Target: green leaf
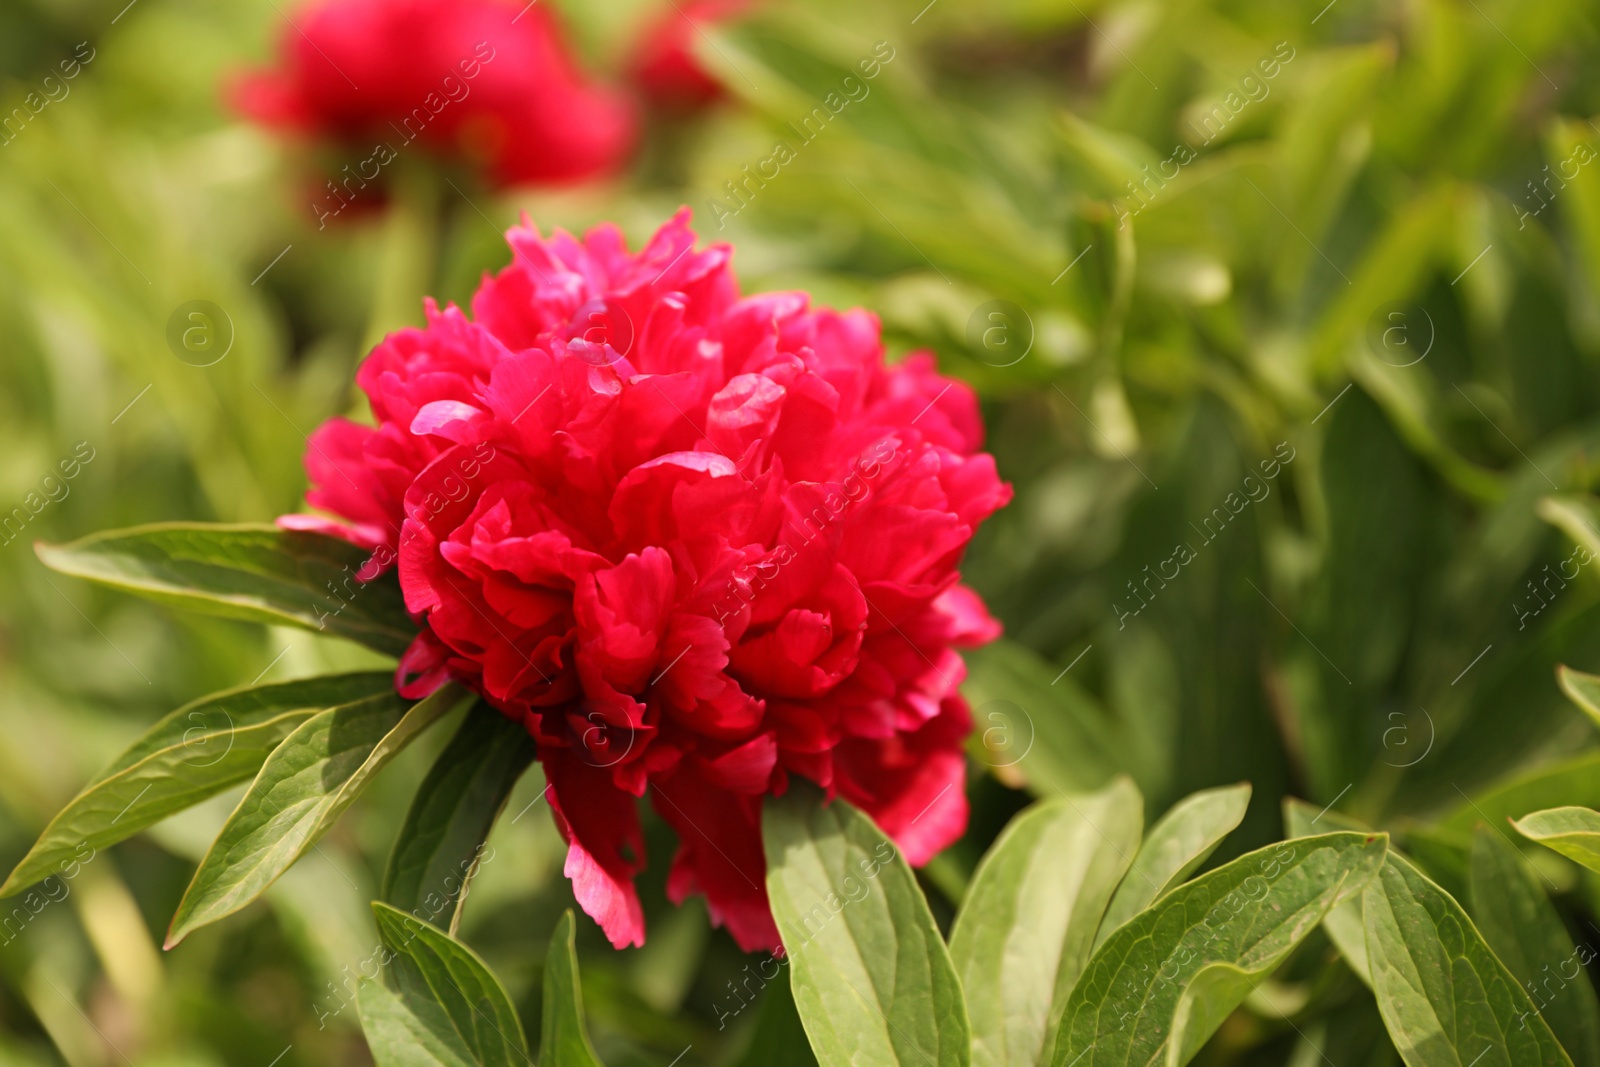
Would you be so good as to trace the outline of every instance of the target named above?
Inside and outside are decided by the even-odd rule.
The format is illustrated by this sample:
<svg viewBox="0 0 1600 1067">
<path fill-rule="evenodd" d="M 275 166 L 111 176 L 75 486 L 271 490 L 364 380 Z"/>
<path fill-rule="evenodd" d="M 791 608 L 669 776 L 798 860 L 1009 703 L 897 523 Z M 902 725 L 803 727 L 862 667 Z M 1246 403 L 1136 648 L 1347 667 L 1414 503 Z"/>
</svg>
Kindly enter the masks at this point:
<svg viewBox="0 0 1600 1067">
<path fill-rule="evenodd" d="M 253 775 L 279 743 L 318 711 L 393 690 L 389 671 L 325 677 L 225 691 L 192 702 L 163 717 L 85 787 L 58 813 L 0 888 L 0 897 L 13 894 L 74 861 L 83 861 L 82 849 L 94 851 L 122 840 Z"/>
<path fill-rule="evenodd" d="M 1094 946 L 1102 944 L 1112 933 L 1174 885 L 1185 879 L 1211 855 L 1225 837 L 1242 822 L 1251 796 L 1251 784 L 1245 783 L 1195 792 L 1177 803 L 1156 823 L 1140 847 L 1127 876 L 1123 878 L 1101 922 Z"/>
<path fill-rule="evenodd" d="M 486 1067 L 512 1067 L 531 1063 L 522 1026 L 508 995 L 484 962 L 471 949 L 438 929 L 376 900 L 371 905 L 396 979 L 389 998 L 373 995 L 373 1003 L 391 1007 L 396 999 L 410 1009 L 418 1031 L 437 1036 L 437 1045 L 459 1056 L 464 1051 L 468 1062 Z"/>
<path fill-rule="evenodd" d="M 1558 682 L 1562 690 L 1596 725 L 1600 725 L 1600 676 L 1578 671 L 1564 665 L 1558 665 L 1557 672 Z"/>
<path fill-rule="evenodd" d="M 440 1005 L 426 997 L 407 997 L 374 980 L 363 978 L 358 982 L 357 999 L 363 1031 L 376 1067 L 477 1067 L 477 1062 L 451 1023 L 448 1015 Z"/>
<path fill-rule="evenodd" d="M 454 931 L 489 833 L 511 791 L 536 754 L 534 743 L 523 725 L 481 703 L 469 709 L 454 737 L 435 761 L 415 795 L 384 872 L 381 899 L 413 915 L 425 911 L 427 919 Z"/>
<path fill-rule="evenodd" d="M 146 597 L 169 606 L 268 624 L 289 624 L 349 639 L 389 655 L 400 655 L 415 636 L 416 628 L 406 613 L 397 581 L 391 573 L 362 584 L 355 577 L 372 555 L 341 539 L 315 533 L 283 530 L 273 526 L 190 523 L 165 523 L 94 534 L 66 545 L 36 545 L 37 556 L 51 569 Z"/>
<path fill-rule="evenodd" d="M 172 919 L 165 947 L 171 948 L 191 931 L 241 909 L 263 891 L 320 839 L 367 784 L 370 778 L 422 730 L 462 701 L 465 691 L 453 683 L 409 707 L 393 692 L 320 712 L 296 729 L 270 756 L 202 860 Z"/>
<path fill-rule="evenodd" d="M 1533 812 L 1511 823 L 1521 834 L 1565 856 L 1589 870 L 1600 872 L 1600 813 L 1588 808 L 1569 806 Z"/>
<path fill-rule="evenodd" d="M 1107 789 L 1093 794 L 1060 797 L 1036 803 L 1013 819 L 981 861 L 951 932 L 950 954 L 966 994 L 972 1033 L 972 1063 L 979 1066 L 1034 1065 L 1040 1062 L 1071 990 L 1088 959 L 1102 915 L 1140 846 L 1143 800 L 1131 780 L 1120 776 Z"/>
<path fill-rule="evenodd" d="M 1172 1067 L 1188 1062 L 1254 986 L 1270 974 L 1331 909 L 1362 889 L 1380 868 L 1388 847 L 1387 835 L 1340 832 L 1284 842 L 1250 853 L 1169 892 L 1113 934 L 1095 953 L 1071 996 L 1050 1063 L 1058 1067 L 1099 1067 L 1162 1063 Z"/>
<path fill-rule="evenodd" d="M 1354 894 L 1333 908 L 1323 920 L 1323 927 L 1351 970 L 1370 988 L 1372 983 L 1367 959 L 1365 929 L 1361 908 L 1361 894 Z M 1323 831 L 1338 830 L 1367 833 L 1369 828 L 1337 812 L 1325 810 L 1321 811 L 1296 798 L 1285 798 L 1283 805 L 1284 821 L 1287 833 L 1292 839 L 1313 836 L 1321 822 Z"/>
<path fill-rule="evenodd" d="M 575 945 L 575 924 L 572 911 L 568 908 L 556 926 L 547 953 L 544 974 L 543 1005 L 539 1064 L 543 1067 L 601 1067 L 601 1063 L 592 1046 L 585 1027 Z"/>
<path fill-rule="evenodd" d="M 1542 1007 L 1542 1015 L 1575 1064 L 1588 1067 L 1600 1066 L 1600 1007 L 1571 937 L 1528 862 L 1496 829 L 1481 825 L 1474 834 L 1470 865 L 1470 896 L 1474 919 L 1487 944 L 1525 988 L 1537 988 L 1539 982 L 1555 980 L 1559 985 L 1540 994 L 1550 998 Z M 1570 964 L 1571 975 L 1563 973 Z"/>
<path fill-rule="evenodd" d="M 1497 958 L 1459 904 L 1403 858 L 1392 853 L 1363 895 L 1363 912 L 1374 993 L 1393 1042 L 1409 1067 L 1523 1067 L 1527 1065 L 1571 1065 L 1571 1061 L 1510 971 Z"/>
<path fill-rule="evenodd" d="M 970 1053 L 969 1026 L 961 988 L 948 952 L 907 862 L 868 817 L 840 799 L 824 807 L 820 789 L 797 780 L 783 797 L 766 800 L 763 817 L 769 900 L 789 957 L 794 998 L 821 1067 L 866 1063 L 915 1067 L 967 1065 Z"/>
</svg>

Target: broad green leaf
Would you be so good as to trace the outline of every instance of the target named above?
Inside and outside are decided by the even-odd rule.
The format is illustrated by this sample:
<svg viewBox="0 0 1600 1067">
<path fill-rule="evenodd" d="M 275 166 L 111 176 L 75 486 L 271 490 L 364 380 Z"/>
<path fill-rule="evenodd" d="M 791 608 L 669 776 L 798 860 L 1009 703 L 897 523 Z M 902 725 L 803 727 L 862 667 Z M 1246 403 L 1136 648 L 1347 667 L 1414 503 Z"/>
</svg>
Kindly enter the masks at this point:
<svg viewBox="0 0 1600 1067">
<path fill-rule="evenodd" d="M 1332 909 L 1324 919 L 1323 927 L 1351 970 L 1370 988 L 1371 982 L 1367 958 L 1364 922 L 1361 910 L 1361 894 L 1353 894 Z M 1369 828 L 1350 818 L 1334 811 L 1322 811 L 1296 798 L 1284 798 L 1283 807 L 1285 829 L 1290 838 L 1312 837 L 1320 829 L 1324 832 L 1338 830 L 1367 833 Z"/>
<path fill-rule="evenodd" d="M 575 925 L 572 911 L 568 909 L 557 924 L 547 951 L 544 974 L 542 1021 L 539 1062 L 542 1067 L 601 1067 L 601 1063 L 590 1042 L 584 1021 L 575 944 Z"/>
<path fill-rule="evenodd" d="M 1388 847 L 1387 835 L 1338 832 L 1280 843 L 1246 855 L 1173 890 L 1115 932 L 1093 956 L 1072 993 L 1050 1063 L 1057 1067 L 1097 1067 L 1160 1063 L 1173 1067 L 1187 1063 L 1255 985 L 1267 977 L 1332 908 L 1361 890 L 1379 870 Z"/>
<path fill-rule="evenodd" d="M 1586 1067 L 1600 1066 L 1600 1007 L 1569 933 L 1527 861 L 1498 829 L 1480 825 L 1473 837 L 1470 871 L 1470 894 L 1473 917 L 1488 946 L 1525 988 L 1537 988 L 1541 979 L 1558 981 L 1541 1010 L 1547 1023 L 1575 1064 Z M 1571 974 L 1561 973 L 1570 966 Z"/>
<path fill-rule="evenodd" d="M 1480 821 L 1495 826 L 1507 819 L 1518 819 L 1530 812 L 1566 805 L 1600 807 L 1600 751 L 1591 751 L 1564 762 L 1546 765 L 1497 784 L 1465 801 L 1440 822 L 1440 829 L 1468 834 Z"/>
<path fill-rule="evenodd" d="M 1391 1038 L 1409 1067 L 1513 1067 L 1570 1065 L 1571 1061 L 1514 976 L 1496 956 L 1458 903 L 1404 859 L 1392 853 L 1363 895 L 1363 912 L 1374 993 Z"/>
<path fill-rule="evenodd" d="M 972 1034 L 972 1063 L 981 1067 L 1039 1064 L 1067 998 L 1088 959 L 1102 914 L 1139 848 L 1144 801 L 1130 779 L 1121 776 L 1102 792 L 1039 801 L 1013 819 L 981 861 L 951 931 L 950 954 L 966 995 Z"/>
<path fill-rule="evenodd" d="M 1178 802 L 1153 826 L 1107 908 L 1094 945 L 1102 944 L 1113 932 L 1174 885 L 1186 878 L 1210 856 L 1224 838 L 1242 822 L 1252 792 L 1248 782 L 1196 792 Z"/>
<path fill-rule="evenodd" d="M 270 756 L 202 860 L 173 917 L 166 944 L 169 949 L 194 929 L 229 915 L 248 904 L 319 840 L 377 772 L 423 729 L 462 701 L 465 691 L 453 683 L 409 707 L 393 692 L 318 713 L 295 730 Z"/>
<path fill-rule="evenodd" d="M 793 996 L 821 1067 L 861 1064 L 945 1067 L 970 1063 L 970 1034 L 962 990 L 944 942 L 907 862 L 869 818 L 841 799 L 825 806 L 819 789 L 797 780 L 783 797 L 765 801 L 763 817 L 768 897 L 790 961 Z"/>
<path fill-rule="evenodd" d="M 535 747 L 524 725 L 480 703 L 468 711 L 457 732 L 433 764 L 414 797 L 387 864 L 380 896 L 389 904 L 454 931 L 473 876 L 492 827 L 513 787 L 534 757 Z"/>
<path fill-rule="evenodd" d="M 398 584 L 391 573 L 364 584 L 355 578 L 372 555 L 341 539 L 314 533 L 283 530 L 273 526 L 190 523 L 166 523 L 94 534 L 66 545 L 37 545 L 38 557 L 52 569 L 146 597 L 169 606 L 268 624 L 289 624 L 352 640 L 392 656 L 403 652 L 417 633 L 405 610 Z"/>
<path fill-rule="evenodd" d="M 226 691 L 190 703 L 160 719 L 58 813 L 0 889 L 0 897 L 15 893 L 89 852 L 116 843 L 253 775 L 275 747 L 301 724 L 319 711 L 392 690 L 392 677 L 387 671 L 325 677 Z"/>
<path fill-rule="evenodd" d="M 748 1046 L 736 1063 L 736 1067 L 817 1067 L 817 1060 L 813 1054 L 794 1002 L 786 966 L 774 957 L 768 957 L 762 964 L 760 977 L 766 984 L 759 989 L 762 1001 L 756 1024 Z M 725 1026 L 725 1015 L 719 1006 L 717 1010 L 719 1031 Z M 766 979 L 765 970 L 769 963 L 778 969 L 770 980 Z"/>
<path fill-rule="evenodd" d="M 1578 671 L 1564 665 L 1558 665 L 1557 672 L 1558 682 L 1562 690 L 1596 725 L 1600 725 L 1600 676 Z"/>
<path fill-rule="evenodd" d="M 452 1024 L 449 1016 L 439 1004 L 425 996 L 407 996 L 371 979 L 362 978 L 358 983 L 357 998 L 363 1032 L 377 1067 L 477 1067 L 477 1061 Z"/>
<path fill-rule="evenodd" d="M 1526 837 L 1543 845 L 1594 871 L 1600 871 L 1600 812 L 1581 807 L 1561 807 L 1532 813 L 1511 822 L 1517 830 Z"/>
<path fill-rule="evenodd" d="M 408 1005 L 433 1005 L 414 1012 L 419 1023 L 438 1036 L 440 1047 L 466 1050 L 470 1062 L 487 1067 L 512 1067 L 531 1063 L 523 1030 L 510 998 L 484 962 L 470 948 L 435 927 L 376 900 L 371 905 L 397 979 L 393 984 L 396 998 Z"/>
</svg>

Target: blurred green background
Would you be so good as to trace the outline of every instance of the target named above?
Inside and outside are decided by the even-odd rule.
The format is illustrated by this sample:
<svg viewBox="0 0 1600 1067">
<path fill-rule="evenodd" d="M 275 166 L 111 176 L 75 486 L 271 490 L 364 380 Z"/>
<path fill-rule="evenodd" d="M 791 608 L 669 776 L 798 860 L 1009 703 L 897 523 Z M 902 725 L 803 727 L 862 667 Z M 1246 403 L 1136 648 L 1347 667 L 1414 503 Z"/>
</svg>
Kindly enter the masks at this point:
<svg viewBox="0 0 1600 1067">
<path fill-rule="evenodd" d="M 619 181 L 565 192 L 494 192 L 450 164 L 405 157 L 387 207 L 319 231 L 310 205 L 321 166 L 355 157 L 297 149 L 228 112 L 218 89 L 232 71 L 268 62 L 293 10 L 284 0 L 10 0 L 0 11 L 0 110 L 9 113 L 67 58 L 91 56 L 63 95 L 0 146 L 0 513 L 22 504 L 66 458 L 81 463 L 65 492 L 0 544 L 0 860 L 15 861 L 63 802 L 147 723 L 198 695 L 229 686 L 378 662 L 370 653 L 305 635 L 184 616 L 46 573 L 29 543 L 165 519 L 264 520 L 300 506 L 304 435 L 331 413 L 358 412 L 353 367 L 383 331 L 420 320 L 424 294 L 465 302 L 481 272 L 509 259 L 500 234 L 524 210 L 544 229 L 616 219 L 636 242 L 686 202 L 704 238 L 731 241 L 745 290 L 807 287 L 820 302 L 875 309 L 894 353 L 925 346 L 980 391 L 999 467 L 1018 495 L 974 542 L 966 573 L 1007 627 L 1007 638 L 971 658 L 973 828 L 923 874 L 943 922 L 982 850 L 1032 790 L 1084 789 L 1126 770 L 1157 812 L 1190 789 L 1248 778 L 1256 796 L 1233 853 L 1279 835 L 1278 799 L 1288 793 L 1390 826 L 1449 812 L 1487 784 L 1595 746 L 1592 728 L 1558 694 L 1554 664 L 1600 670 L 1600 590 L 1590 566 L 1568 576 L 1574 540 L 1600 554 L 1588 496 L 1600 476 L 1600 127 L 1600 5 L 1569 0 L 1276 0 L 896 0 L 765 3 L 699 42 L 732 98 L 696 116 L 652 117 L 635 163 Z M 255 906 L 161 954 L 160 932 L 237 791 L 96 857 L 65 894 L 0 946 L 0 1064 L 341 1064 L 366 1062 L 347 982 L 377 943 L 366 905 L 414 783 L 450 731 L 439 729 L 396 761 L 316 852 Z M 673 910 L 661 889 L 672 839 L 652 825 L 648 947 L 616 954 L 580 919 L 584 990 L 595 1039 L 609 1064 L 735 1063 L 758 1016 L 787 1027 L 781 988 L 728 1019 L 728 985 L 749 962 L 695 905 Z M 504 978 L 534 1026 L 545 940 L 570 896 L 535 770 L 510 801 L 460 931 Z M 557 3 L 590 71 L 616 80 L 643 20 L 667 7 L 646 0 Z M 728 190 L 864 59 L 889 50 L 880 75 L 765 185 Z M 1313 1063 L 1293 1028 L 1247 1009 L 1213 1041 L 1209 1062 Z M 1396 1062 L 1360 993 L 1298 1022 L 1349 1043 L 1338 1064 Z M 167 334 L 175 309 L 200 299 L 220 307 L 232 347 L 208 367 L 176 358 Z M 1566 916 L 1591 928 L 1600 891 L 1571 882 Z"/>
</svg>

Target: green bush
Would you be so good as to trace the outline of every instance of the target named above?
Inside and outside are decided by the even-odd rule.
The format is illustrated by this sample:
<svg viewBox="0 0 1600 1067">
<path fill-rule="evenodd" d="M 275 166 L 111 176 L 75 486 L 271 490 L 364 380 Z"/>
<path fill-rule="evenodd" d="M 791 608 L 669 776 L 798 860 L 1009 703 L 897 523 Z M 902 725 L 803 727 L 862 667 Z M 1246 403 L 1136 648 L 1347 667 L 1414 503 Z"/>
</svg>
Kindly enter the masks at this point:
<svg viewBox="0 0 1600 1067">
<path fill-rule="evenodd" d="M 25 1064 L 466 1063 L 880 1063 L 1530 1064 L 1600 1064 L 1600 1011 L 1587 973 L 1600 935 L 1598 683 L 1600 481 L 1600 184 L 1596 7 L 1563 0 L 1336 0 L 1325 7 L 1198 0 L 770 4 L 698 42 L 735 100 L 704 115 L 656 122 L 626 179 L 578 192 L 497 194 L 428 160 L 402 159 L 388 210 L 322 231 L 300 192 L 319 161 L 230 115 L 217 89 L 232 70 L 264 61 L 285 24 L 280 3 L 25 2 L 0 10 L 0 114 L 73 56 L 71 91 L 0 142 L 1 415 L 0 654 L 0 849 L 22 866 L 0 919 L 0 1060 Z M 272 609 L 211 620 L 160 607 L 52 573 L 28 545 L 156 522 L 261 523 L 299 506 L 305 432 L 353 405 L 352 368 L 383 331 L 418 319 L 423 294 L 459 300 L 506 256 L 499 232 L 525 210 L 544 228 L 615 219 L 638 238 L 684 202 L 704 237 L 731 241 L 746 288 L 807 287 L 820 302 L 873 308 L 896 352 L 925 346 L 981 392 L 993 452 L 1017 499 L 981 532 L 964 568 L 1008 632 L 969 660 L 973 822 L 966 838 L 918 873 L 873 851 L 885 841 L 859 813 L 796 793 L 767 812 L 772 893 L 793 957 L 752 963 L 693 906 L 666 905 L 662 863 L 641 880 L 653 934 L 644 950 L 616 954 L 572 905 L 538 779 L 512 745 L 454 726 L 460 712 L 353 692 L 389 663 L 379 603 L 337 642 L 310 636 L 293 583 L 263 592 Z M 228 816 L 257 770 L 294 758 L 279 742 L 337 713 L 378 753 L 318 803 L 303 845 L 253 882 L 206 858 L 212 838 L 260 831 Z M 461 838 L 419 843 L 409 804 L 488 751 L 500 756 L 488 806 Z M 203 694 L 285 681 L 246 745 L 215 766 L 186 756 L 211 738 Z M 406 918 L 404 862 L 456 864 L 475 869 L 471 904 L 422 924 Z M 562 4 L 591 66 L 615 72 L 645 4 Z M 142 736 L 167 788 L 144 800 L 117 754 Z M 200 320 L 225 352 L 216 362 L 177 358 L 168 334 Z M 50 565 L 104 582 L 126 559 L 83 563 L 81 544 Z M 71 824 L 91 852 L 48 850 L 53 827 Z M 435 1059 L 421 1058 L 406 1027 L 439 1028 Z M 843 858 L 877 866 L 859 901 Z M 399 959 L 395 985 L 370 982 L 372 959 Z M 874 68 L 838 109 L 827 96 Z"/>
</svg>

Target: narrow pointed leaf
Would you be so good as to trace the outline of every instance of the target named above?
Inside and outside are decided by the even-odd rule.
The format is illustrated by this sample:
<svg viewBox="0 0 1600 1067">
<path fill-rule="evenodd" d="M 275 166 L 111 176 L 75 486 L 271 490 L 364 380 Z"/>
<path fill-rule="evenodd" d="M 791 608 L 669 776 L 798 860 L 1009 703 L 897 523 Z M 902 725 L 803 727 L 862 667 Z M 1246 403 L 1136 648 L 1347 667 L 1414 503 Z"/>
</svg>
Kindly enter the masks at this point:
<svg viewBox="0 0 1600 1067">
<path fill-rule="evenodd" d="M 485 857 L 483 846 L 513 787 L 534 758 L 535 746 L 524 725 L 480 703 L 469 710 L 455 735 L 436 760 L 415 795 L 393 849 L 383 879 L 382 900 L 454 932 L 472 875 Z"/>
<path fill-rule="evenodd" d="M 589 1040 L 583 1016 L 582 999 L 575 945 L 575 925 L 572 911 L 568 909 L 558 923 L 551 940 L 547 954 L 544 975 L 541 1037 L 539 1062 L 542 1067 L 603 1067 Z"/>
<path fill-rule="evenodd" d="M 485 1067 L 514 1067 L 531 1063 L 525 1036 L 510 998 L 486 964 L 470 948 L 436 928 L 376 900 L 371 904 L 384 945 L 398 957 L 389 964 L 399 974 L 392 990 L 403 1003 L 419 1006 L 413 1013 L 437 1035 L 442 1046 L 452 1048 L 447 1039 L 454 1037 L 456 1049 L 464 1048 L 471 1062 Z"/>
<path fill-rule="evenodd" d="M 981 861 L 951 932 L 950 954 L 966 994 L 972 1034 L 972 1063 L 981 1067 L 1039 1064 L 1069 994 L 1089 957 L 1094 935 L 1106 907 L 1139 847 L 1143 800 L 1130 779 L 1118 778 L 1105 791 L 1038 802 L 1014 818 Z"/>
<path fill-rule="evenodd" d="M 94 534 L 66 545 L 36 545 L 37 556 L 54 570 L 126 591 L 175 607 L 256 622 L 293 625 L 352 640 L 389 655 L 400 655 L 416 635 L 392 572 L 365 584 L 355 578 L 372 554 L 340 539 L 315 533 L 283 530 L 269 525 L 165 523 Z"/>
<path fill-rule="evenodd" d="M 1362 890 L 1380 868 L 1387 850 L 1387 835 L 1340 832 L 1279 843 L 1246 855 L 1169 892 L 1114 933 L 1094 954 L 1072 993 L 1050 1063 L 1057 1067 L 1098 1067 L 1158 1064 L 1176 1067 L 1188 1061 L 1256 984 L 1265 979 L 1336 905 Z"/>
<path fill-rule="evenodd" d="M 1390 854 L 1378 878 L 1372 880 L 1363 896 L 1363 912 L 1374 993 L 1391 1038 L 1408 1067 L 1530 1067 L 1570 1067 L 1572 1062 L 1513 975 L 1495 955 L 1459 904 L 1402 857 Z"/>
<path fill-rule="evenodd" d="M 1502 835 L 1501 830 L 1481 825 L 1474 834 L 1470 864 L 1470 892 L 1473 918 L 1489 947 L 1524 987 L 1539 988 L 1540 981 L 1556 984 L 1545 988 L 1544 1019 L 1578 1067 L 1600 1067 L 1600 1008 L 1579 954 L 1560 917 L 1527 861 Z"/>
<path fill-rule="evenodd" d="M 869 1063 L 886 1067 L 964 1067 L 970 1060 L 970 1035 L 961 987 L 943 940 L 907 862 L 868 817 L 840 799 L 824 807 L 821 791 L 797 780 L 786 795 L 765 802 L 763 820 L 768 896 L 789 957 L 794 998 L 819 1064 L 830 1067 Z"/>
<path fill-rule="evenodd" d="M 302 724 L 271 754 L 201 862 L 173 918 L 166 943 L 169 948 L 193 930 L 239 910 L 252 901 L 319 840 L 377 772 L 420 731 L 461 702 L 465 691 L 452 684 L 409 707 L 393 692 L 321 712 Z"/>
<path fill-rule="evenodd" d="M 1173 886 L 1185 879 L 1211 855 L 1225 837 L 1242 822 L 1252 791 L 1248 782 L 1196 792 L 1178 802 L 1152 827 L 1106 911 L 1094 944 L 1098 947 L 1118 928 Z"/>
<path fill-rule="evenodd" d="M 320 711 L 393 689 L 389 671 L 324 677 L 227 691 L 189 703 L 159 720 L 57 814 L 0 889 L 0 896 L 10 895 L 59 870 L 62 864 L 82 859 L 83 849 L 92 851 L 116 843 L 255 774 L 272 750 L 301 724 Z"/>
<path fill-rule="evenodd" d="M 1559 853 L 1590 870 L 1600 872 L 1600 812 L 1581 807 L 1561 807 L 1531 813 L 1520 819 L 1513 820 L 1512 824 L 1522 835 Z"/>
</svg>

